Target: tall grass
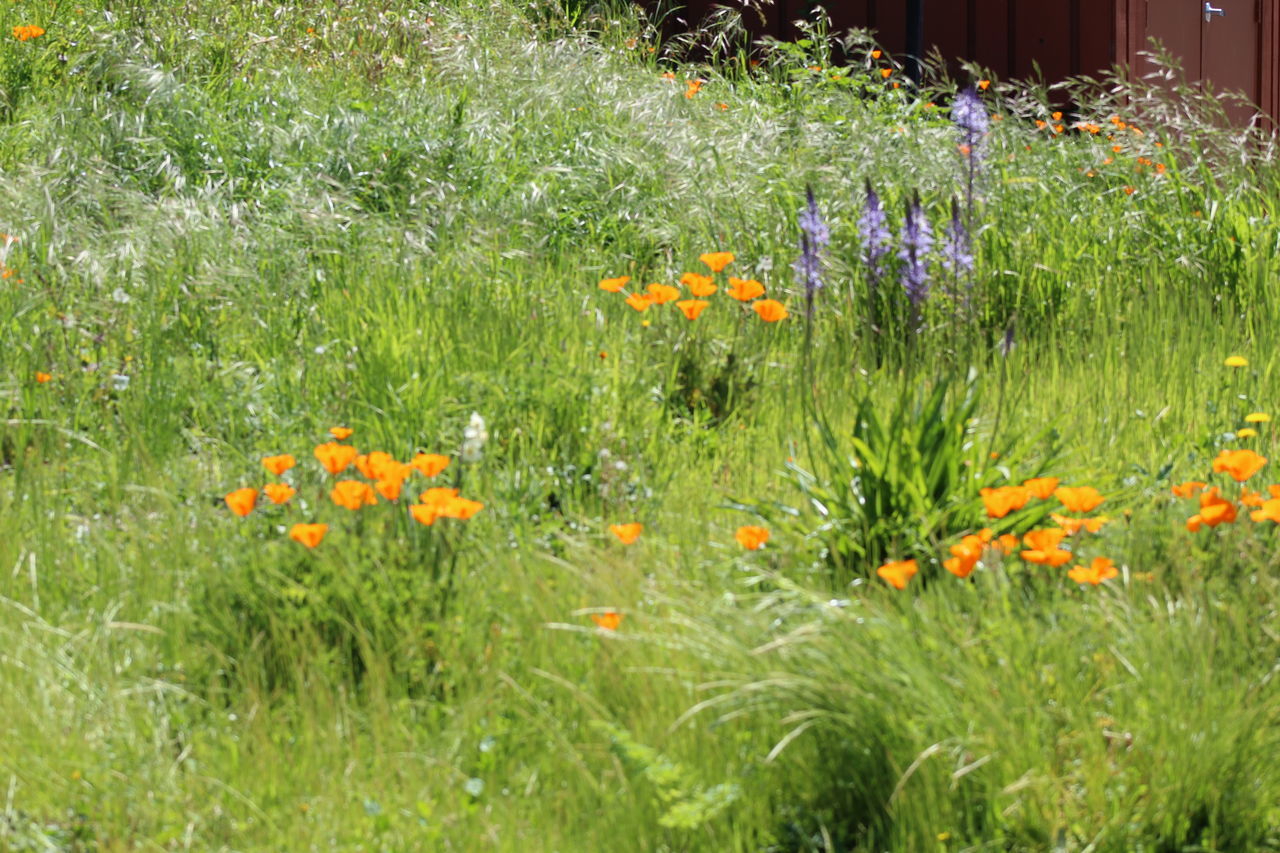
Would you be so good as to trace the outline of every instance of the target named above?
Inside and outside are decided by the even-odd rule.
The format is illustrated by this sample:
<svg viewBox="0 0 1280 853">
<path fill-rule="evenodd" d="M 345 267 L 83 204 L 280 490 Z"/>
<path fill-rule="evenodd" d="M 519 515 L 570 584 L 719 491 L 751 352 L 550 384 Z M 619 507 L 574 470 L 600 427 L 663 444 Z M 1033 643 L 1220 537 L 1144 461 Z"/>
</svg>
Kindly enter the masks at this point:
<svg viewBox="0 0 1280 853">
<path fill-rule="evenodd" d="M 0 280 L 0 480 L 0 849 L 543 849 L 548 850 L 1275 849 L 1279 782 L 1272 771 L 1276 600 L 1273 532 L 1264 527 L 1190 537 L 1165 497 L 1170 482 L 1200 475 L 1245 412 L 1270 409 L 1276 380 L 1274 154 L 1268 140 L 1213 126 L 1213 101 L 1138 87 L 1110 96 L 1081 81 L 1074 95 L 1082 122 L 1118 116 L 1144 131 L 1114 139 L 1036 129 L 1051 93 L 1000 82 L 985 96 L 996 113 L 978 186 L 974 315 L 932 302 L 919 335 L 868 327 L 856 224 L 867 179 L 883 194 L 892 222 L 915 191 L 938 223 L 966 168 L 945 109 L 953 88 L 893 89 L 863 52 L 833 73 L 829 41 L 741 54 L 726 26 L 707 66 L 630 8 L 505 3 L 104 3 L 6 5 L 0 29 L 36 22 L 47 34 L 0 52 L 0 227 L 7 278 Z M 903 406 L 902 389 L 935 389 L 976 369 L 981 381 L 959 436 L 1025 448 L 1026 465 L 1104 489 L 1114 521 L 1100 540 L 1126 571 L 1109 589 L 1085 590 L 1012 567 L 890 596 L 854 556 L 833 581 L 817 514 L 787 471 L 813 467 L 815 405 L 835 445 L 858 432 L 859 414 Z M 441 609 L 440 530 L 341 515 L 316 485 L 286 508 L 234 519 L 220 496 L 263 479 L 261 456 L 292 451 L 315 473 L 310 448 L 341 422 L 361 448 L 456 454 L 472 411 L 485 417 L 492 438 L 464 481 L 486 510 L 447 533 L 454 598 Z M 605 275 L 671 282 L 717 248 L 793 308 L 793 321 L 739 326 L 716 303 L 693 327 L 674 312 L 637 314 L 595 286 Z M 791 269 L 806 184 L 833 230 L 827 282 L 807 331 Z M 764 551 L 743 553 L 731 535 L 760 506 L 793 508 Z M 315 553 L 286 540 L 287 525 L 318 516 L 334 528 Z M 919 524 L 900 518 L 921 549 L 961 530 Z M 606 530 L 622 520 L 645 523 L 642 539 L 625 549 Z M 597 630 L 587 616 L 608 609 L 626 614 L 618 632 Z M 1166 163 L 1165 173 L 1133 172 L 1138 155 Z M 996 343 L 1012 321 L 1016 346 L 1002 357 Z M 1221 367 L 1230 353 L 1249 356 L 1243 372 Z M 1250 445 L 1275 455 L 1270 428 Z"/>
</svg>

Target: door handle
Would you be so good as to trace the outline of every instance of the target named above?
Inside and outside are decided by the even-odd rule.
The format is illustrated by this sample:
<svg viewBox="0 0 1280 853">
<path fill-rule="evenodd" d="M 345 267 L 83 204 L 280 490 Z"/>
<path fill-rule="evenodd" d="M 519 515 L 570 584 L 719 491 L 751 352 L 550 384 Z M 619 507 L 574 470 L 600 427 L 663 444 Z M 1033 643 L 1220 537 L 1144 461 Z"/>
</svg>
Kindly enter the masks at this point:
<svg viewBox="0 0 1280 853">
<path fill-rule="evenodd" d="M 1205 0 L 1203 9 L 1204 19 L 1206 23 L 1209 23 L 1214 15 L 1221 16 L 1225 16 L 1224 8 L 1214 7 L 1209 0 Z"/>
</svg>

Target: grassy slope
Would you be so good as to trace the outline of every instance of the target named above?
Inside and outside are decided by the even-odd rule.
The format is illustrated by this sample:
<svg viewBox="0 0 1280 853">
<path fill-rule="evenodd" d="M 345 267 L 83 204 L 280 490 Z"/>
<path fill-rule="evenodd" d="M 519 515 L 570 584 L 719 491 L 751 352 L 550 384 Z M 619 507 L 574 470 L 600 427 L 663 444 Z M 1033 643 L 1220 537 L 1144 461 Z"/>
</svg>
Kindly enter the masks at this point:
<svg viewBox="0 0 1280 853">
<path fill-rule="evenodd" d="M 1275 753 L 1276 556 L 1270 530 L 1188 537 L 1164 500 L 1169 478 L 1197 477 L 1241 412 L 1269 408 L 1277 374 L 1274 191 L 1244 154 L 1232 163 L 1192 121 L 1147 122 L 1147 137 L 1049 139 L 1009 113 L 989 138 L 976 323 L 931 316 L 932 331 L 909 345 L 874 344 L 857 313 L 856 218 L 863 178 L 875 180 L 894 211 L 915 188 L 940 211 L 959 175 L 954 133 L 944 118 L 894 92 L 869 101 L 806 74 L 798 57 L 771 76 L 714 76 L 694 100 L 624 40 L 638 30 L 623 20 L 598 42 L 534 28 L 508 5 L 354 4 L 338 12 L 296 4 L 133 4 L 48 10 L 22 2 L 6 7 L 4 25 L 40 22 L 47 36 L 5 48 L 0 230 L 17 235 L 0 301 L 6 407 L 0 498 L 0 781 L 8 779 L 0 843 L 88 834 L 109 849 L 762 849 L 930 849 L 999 841 L 1014 849 L 1248 849 L 1269 843 L 1280 780 L 1262 756 Z M 672 313 L 650 325 L 593 286 L 605 274 L 669 280 L 718 247 L 780 295 L 790 291 L 796 208 L 811 182 L 833 227 L 831 287 L 816 321 L 813 378 L 831 422 L 846 425 L 857 393 L 890 403 L 902 387 L 974 362 L 985 375 L 979 429 L 1057 427 L 1064 453 L 1055 473 L 1102 487 L 1134 520 L 1108 529 L 1103 546 L 1130 570 L 1105 591 L 991 571 L 972 586 L 938 583 L 906 596 L 857 585 L 850 607 L 830 607 L 812 542 L 782 530 L 765 554 L 741 556 L 730 535 L 749 516 L 721 508 L 728 498 L 798 501 L 780 470 L 808 431 L 797 400 L 802 324 L 746 327 L 755 388 L 718 424 L 660 401 L 677 395 L 679 354 L 735 334 L 730 318 L 708 312 L 691 343 Z M 454 452 L 470 411 L 487 417 L 493 441 L 463 486 L 487 505 L 460 541 L 457 598 L 438 625 L 430 535 L 384 515 L 360 528 L 328 504 L 313 473 L 293 509 L 233 520 L 219 496 L 260 478 L 259 456 L 289 450 L 302 460 L 331 423 L 349 423 L 361 447 Z M 278 526 L 316 515 L 336 529 L 313 555 L 284 540 Z M 629 613 L 618 638 L 598 637 L 580 609 L 613 606 Z M 602 720 L 682 765 L 611 747 Z M 604 532 L 610 521 L 645 521 L 642 542 L 625 551 Z M 1001 364 L 990 343 L 1016 315 L 1019 347 Z M 1164 157 L 1168 174 L 1131 176 L 1137 155 Z M 1221 360 L 1244 352 L 1251 368 L 1229 375 Z M 798 725 L 806 728 L 770 761 L 770 749 Z"/>
</svg>

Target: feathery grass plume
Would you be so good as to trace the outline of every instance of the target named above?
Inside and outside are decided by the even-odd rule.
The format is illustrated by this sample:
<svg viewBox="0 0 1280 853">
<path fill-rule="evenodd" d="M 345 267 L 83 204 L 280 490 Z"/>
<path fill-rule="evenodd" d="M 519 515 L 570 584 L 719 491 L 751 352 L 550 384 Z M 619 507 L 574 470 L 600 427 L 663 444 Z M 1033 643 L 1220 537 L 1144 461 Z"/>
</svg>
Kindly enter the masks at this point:
<svg viewBox="0 0 1280 853">
<path fill-rule="evenodd" d="M 800 255 L 793 264 L 793 270 L 805 288 L 806 306 L 806 316 L 811 318 L 814 298 L 817 290 L 822 289 L 825 285 L 822 278 L 824 263 L 823 254 L 830 242 L 830 232 L 828 226 L 823 222 L 811 187 L 806 187 L 807 205 L 799 214 L 800 236 Z"/>
<path fill-rule="evenodd" d="M 867 178 L 866 185 L 866 199 L 858 222 L 859 236 L 862 247 L 861 259 L 867 270 L 869 292 L 875 293 L 886 271 L 884 263 L 886 257 L 889 253 L 892 236 L 886 225 L 887 218 L 879 196 Z"/>
<path fill-rule="evenodd" d="M 918 193 L 907 203 L 902 233 L 901 247 L 897 255 L 903 263 L 900 279 L 911 305 L 917 324 L 923 305 L 930 295 L 929 270 L 929 257 L 934 241 L 931 227 L 922 207 Z"/>
</svg>

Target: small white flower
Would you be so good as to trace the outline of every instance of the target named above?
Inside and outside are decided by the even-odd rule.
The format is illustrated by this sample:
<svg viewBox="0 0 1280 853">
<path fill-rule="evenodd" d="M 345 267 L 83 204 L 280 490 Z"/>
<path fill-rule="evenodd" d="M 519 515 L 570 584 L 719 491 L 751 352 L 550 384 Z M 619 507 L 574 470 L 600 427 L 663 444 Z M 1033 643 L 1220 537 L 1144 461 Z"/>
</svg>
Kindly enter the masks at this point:
<svg viewBox="0 0 1280 853">
<path fill-rule="evenodd" d="M 111 293 L 111 298 L 116 302 L 120 304 L 126 304 L 131 302 L 131 297 L 122 287 L 118 287 Z"/>
<path fill-rule="evenodd" d="M 111 381 L 114 389 L 118 391 L 125 391 L 129 386 L 131 379 L 129 375 L 121 374 L 112 374 Z"/>
</svg>

